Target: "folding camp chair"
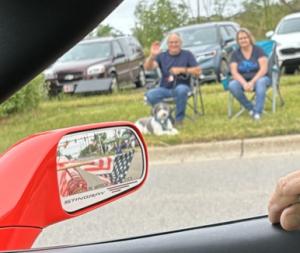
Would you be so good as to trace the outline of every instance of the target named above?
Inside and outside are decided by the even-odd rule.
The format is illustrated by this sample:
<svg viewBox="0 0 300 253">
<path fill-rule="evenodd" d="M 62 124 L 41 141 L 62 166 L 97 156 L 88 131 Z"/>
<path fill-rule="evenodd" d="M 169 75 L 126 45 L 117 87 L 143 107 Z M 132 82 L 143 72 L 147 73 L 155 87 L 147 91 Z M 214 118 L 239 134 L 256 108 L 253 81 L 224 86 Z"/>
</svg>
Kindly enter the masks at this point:
<svg viewBox="0 0 300 253">
<path fill-rule="evenodd" d="M 193 111 L 193 115 L 186 114 L 186 117 L 194 121 L 197 116 L 203 116 L 205 112 L 204 107 L 203 99 L 201 89 L 201 79 L 202 78 L 198 77 L 199 78 L 192 76 L 190 78 L 190 84 L 191 90 L 188 94 L 188 96 L 187 107 L 191 109 Z M 175 118 L 174 114 L 176 110 L 175 106 L 176 102 L 175 98 L 170 97 L 172 98 L 166 98 L 161 101 L 166 103 L 171 104 L 171 115 Z"/>
<path fill-rule="evenodd" d="M 205 113 L 203 99 L 201 89 L 201 80 L 202 80 L 201 76 L 197 78 L 193 76 L 187 76 L 187 78 L 190 78 L 190 84 L 191 90 L 188 94 L 187 108 L 191 109 L 193 113 L 193 115 L 186 114 L 186 117 L 194 121 L 197 116 L 205 115 L 203 114 Z M 171 115 L 174 121 L 175 117 L 176 108 L 175 104 L 176 104 L 175 98 L 171 97 L 170 98 L 166 98 L 161 101 L 168 104 L 171 106 Z M 153 88 L 154 88 L 158 86 L 161 75 L 158 70 L 155 71 L 158 71 L 157 75 L 158 79 L 154 82 L 155 81 L 151 80 L 151 85 L 148 87 Z M 145 96 L 145 100 L 146 102 L 146 98 Z M 155 85 L 152 84 L 155 83 Z"/>
<path fill-rule="evenodd" d="M 278 101 L 280 106 L 284 106 L 284 101 L 280 92 L 280 70 L 276 53 L 276 42 L 271 40 L 266 40 L 262 41 L 256 43 L 256 45 L 260 46 L 268 57 L 268 75 L 271 80 L 271 85 L 269 89 L 267 89 L 271 91 L 271 96 L 267 93 L 266 99 L 272 103 L 272 113 L 276 113 L 276 108 Z M 228 118 L 234 118 L 239 117 L 245 110 L 244 106 L 236 113 L 233 116 L 233 105 L 234 97 L 229 91 L 228 100 Z M 228 90 L 228 84 L 230 80 L 230 73 L 227 74 L 221 81 L 225 90 Z M 255 92 L 251 98 L 252 102 L 255 98 Z"/>
</svg>

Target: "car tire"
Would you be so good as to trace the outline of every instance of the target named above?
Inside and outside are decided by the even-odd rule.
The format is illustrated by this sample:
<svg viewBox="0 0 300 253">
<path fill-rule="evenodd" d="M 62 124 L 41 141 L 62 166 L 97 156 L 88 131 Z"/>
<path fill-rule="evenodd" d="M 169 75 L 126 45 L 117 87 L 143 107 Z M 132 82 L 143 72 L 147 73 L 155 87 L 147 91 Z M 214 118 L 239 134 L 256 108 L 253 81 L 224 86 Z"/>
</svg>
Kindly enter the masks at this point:
<svg viewBox="0 0 300 253">
<path fill-rule="evenodd" d="M 286 74 L 290 74 L 290 75 L 294 74 L 297 69 L 297 67 L 293 66 L 285 66 L 284 69 L 284 73 Z"/>
<path fill-rule="evenodd" d="M 137 81 L 135 83 L 137 88 L 144 87 L 145 87 L 146 83 L 146 77 L 145 72 L 143 68 L 140 68 L 139 73 L 137 79 Z"/>
<path fill-rule="evenodd" d="M 116 73 L 112 73 L 111 76 L 112 80 L 110 88 L 110 92 L 113 93 L 118 92 L 120 88 L 119 85 L 118 78 Z"/>
<path fill-rule="evenodd" d="M 229 67 L 229 66 L 228 62 L 224 59 L 222 59 L 220 63 L 219 69 L 217 73 L 217 81 L 220 82 L 221 82 L 222 76 L 222 75 L 225 76 L 230 72 Z"/>
</svg>

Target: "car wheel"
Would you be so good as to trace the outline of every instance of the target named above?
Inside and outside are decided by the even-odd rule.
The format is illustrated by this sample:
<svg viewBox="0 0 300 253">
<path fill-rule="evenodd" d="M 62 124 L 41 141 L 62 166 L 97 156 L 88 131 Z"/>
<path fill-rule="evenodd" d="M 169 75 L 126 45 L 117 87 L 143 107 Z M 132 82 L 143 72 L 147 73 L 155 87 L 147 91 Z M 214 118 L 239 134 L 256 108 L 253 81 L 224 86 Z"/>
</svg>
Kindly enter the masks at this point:
<svg viewBox="0 0 300 253">
<path fill-rule="evenodd" d="M 146 77 L 145 72 L 143 68 L 140 68 L 137 80 L 135 83 L 137 88 L 142 87 L 144 87 L 146 84 Z"/>
<path fill-rule="evenodd" d="M 112 80 L 110 90 L 111 93 L 116 92 L 118 92 L 120 87 L 119 88 L 119 84 L 117 76 L 115 73 L 112 73 L 111 76 Z"/>
<path fill-rule="evenodd" d="M 298 67 L 292 66 L 285 66 L 284 69 L 284 73 L 287 74 L 294 74 L 297 68 Z"/>
<path fill-rule="evenodd" d="M 224 59 L 222 59 L 220 65 L 217 75 L 217 81 L 220 82 L 221 82 L 222 76 L 226 76 L 229 73 L 230 69 L 229 71 L 229 66 L 228 62 Z"/>
</svg>

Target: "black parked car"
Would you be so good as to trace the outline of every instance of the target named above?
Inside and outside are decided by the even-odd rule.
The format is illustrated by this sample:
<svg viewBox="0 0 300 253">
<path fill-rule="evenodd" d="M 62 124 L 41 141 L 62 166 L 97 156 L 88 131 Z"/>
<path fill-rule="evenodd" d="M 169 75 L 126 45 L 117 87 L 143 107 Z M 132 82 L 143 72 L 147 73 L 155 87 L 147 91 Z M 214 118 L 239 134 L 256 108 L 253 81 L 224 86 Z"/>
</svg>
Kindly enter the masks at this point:
<svg viewBox="0 0 300 253">
<path fill-rule="evenodd" d="M 112 37 L 88 39 L 84 40 L 79 43 L 60 58 L 49 68 L 44 71 L 45 83 L 49 96 L 54 96 L 62 91 L 65 93 L 86 93 L 98 91 L 111 91 L 118 90 L 122 82 L 134 82 L 137 88 L 145 85 L 145 76 L 143 68 L 144 54 L 140 44 L 133 36 L 123 36 L 121 37 Z"/>
<path fill-rule="evenodd" d="M 220 80 L 220 74 L 226 72 L 229 64 L 230 55 L 234 48 L 236 34 L 239 28 L 239 24 L 232 22 L 211 22 L 200 24 L 187 26 L 175 29 L 169 32 L 175 32 L 179 34 L 183 41 L 182 47 L 193 52 L 198 62 L 201 67 L 204 78 L 208 81 Z M 167 36 L 163 41 L 161 46 L 162 50 L 167 50 Z"/>
</svg>

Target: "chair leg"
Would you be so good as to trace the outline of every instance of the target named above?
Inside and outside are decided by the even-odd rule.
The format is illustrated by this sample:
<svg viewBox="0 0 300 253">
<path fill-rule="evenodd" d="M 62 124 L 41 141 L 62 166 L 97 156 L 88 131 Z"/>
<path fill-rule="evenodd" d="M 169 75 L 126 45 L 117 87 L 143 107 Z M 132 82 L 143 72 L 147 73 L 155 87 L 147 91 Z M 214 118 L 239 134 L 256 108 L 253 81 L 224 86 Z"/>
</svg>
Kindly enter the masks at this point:
<svg viewBox="0 0 300 253">
<path fill-rule="evenodd" d="M 242 114 L 244 113 L 245 109 L 246 108 L 241 107 L 240 111 L 233 116 L 232 118 L 237 118 Z"/>
<path fill-rule="evenodd" d="M 228 114 L 228 118 L 231 118 L 232 116 L 233 98 L 232 94 L 229 92 L 228 93 L 228 101 L 227 106 Z"/>
<path fill-rule="evenodd" d="M 197 115 L 199 113 L 198 108 L 198 95 L 196 91 L 195 94 L 193 96 L 193 102 L 194 108 L 193 106 L 194 115 Z"/>
<path fill-rule="evenodd" d="M 195 80 L 196 84 L 192 84 L 195 85 L 194 89 L 195 89 L 193 93 L 193 106 L 189 105 L 189 107 L 193 110 L 194 114 L 194 118 L 199 115 L 203 116 L 205 112 L 204 110 L 204 106 L 202 94 L 200 86 L 198 81 Z"/>
<path fill-rule="evenodd" d="M 199 85 L 198 89 L 200 101 L 201 109 L 201 115 L 204 115 L 205 113 L 204 105 L 203 98 L 200 85 Z"/>
<path fill-rule="evenodd" d="M 277 91 L 277 87 L 276 89 L 277 84 L 272 84 L 272 113 L 275 113 L 276 111 L 276 103 Z"/>
<path fill-rule="evenodd" d="M 246 111 L 246 109 L 242 106 L 241 106 L 239 111 L 235 114 L 233 116 L 233 103 L 234 99 L 233 95 L 229 92 L 228 93 L 228 106 L 227 104 L 228 117 L 229 119 L 233 118 L 237 118 L 238 117 Z M 251 100 L 254 100 L 252 99 L 256 96 L 252 96 Z"/>
<path fill-rule="evenodd" d="M 280 102 L 280 106 L 284 106 L 285 102 L 281 94 L 279 85 L 277 85 L 277 93 L 279 97 Z"/>
<path fill-rule="evenodd" d="M 272 112 L 274 113 L 276 112 L 277 98 L 278 96 L 279 100 L 279 105 L 282 107 L 284 104 L 285 103 L 280 91 L 280 88 L 278 83 L 276 83 L 272 85 Z"/>
</svg>

